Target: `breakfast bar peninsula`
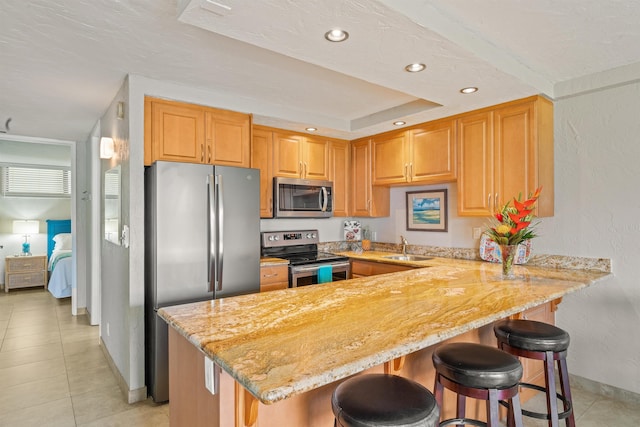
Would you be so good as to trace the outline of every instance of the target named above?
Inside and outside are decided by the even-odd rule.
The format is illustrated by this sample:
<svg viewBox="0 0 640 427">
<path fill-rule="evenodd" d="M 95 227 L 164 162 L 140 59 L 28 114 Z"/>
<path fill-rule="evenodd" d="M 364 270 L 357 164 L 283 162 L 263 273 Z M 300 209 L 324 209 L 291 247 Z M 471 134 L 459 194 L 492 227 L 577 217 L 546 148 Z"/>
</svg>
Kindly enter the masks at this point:
<svg viewBox="0 0 640 427">
<path fill-rule="evenodd" d="M 158 314 L 169 323 L 170 393 L 170 425 L 245 426 L 327 426 L 333 423 L 330 396 L 338 382 L 352 375 L 364 372 L 387 372 L 413 379 L 432 389 L 434 373 L 430 355 L 437 344 L 447 341 L 469 341 L 495 345 L 491 323 L 507 317 L 527 317 L 553 322 L 553 312 L 563 296 L 586 287 L 610 275 L 608 271 L 559 269 L 519 266 L 515 267 L 516 279 L 502 280 L 499 265 L 474 261 L 435 258 L 411 264 L 413 270 L 317 285 L 228 298 L 161 309 Z M 220 377 L 215 396 L 205 386 L 205 377 L 215 372 Z M 534 375 L 532 370 L 525 365 L 525 377 Z"/>
</svg>

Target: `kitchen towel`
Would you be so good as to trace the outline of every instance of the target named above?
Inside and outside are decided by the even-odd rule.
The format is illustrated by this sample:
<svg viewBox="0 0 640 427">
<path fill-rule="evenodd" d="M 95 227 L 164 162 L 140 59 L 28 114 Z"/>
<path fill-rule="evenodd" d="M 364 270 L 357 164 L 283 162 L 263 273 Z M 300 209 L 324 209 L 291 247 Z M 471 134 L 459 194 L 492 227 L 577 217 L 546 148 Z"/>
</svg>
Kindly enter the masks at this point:
<svg viewBox="0 0 640 427">
<path fill-rule="evenodd" d="M 332 266 L 330 265 L 323 265 L 318 268 L 318 284 L 332 282 Z"/>
</svg>

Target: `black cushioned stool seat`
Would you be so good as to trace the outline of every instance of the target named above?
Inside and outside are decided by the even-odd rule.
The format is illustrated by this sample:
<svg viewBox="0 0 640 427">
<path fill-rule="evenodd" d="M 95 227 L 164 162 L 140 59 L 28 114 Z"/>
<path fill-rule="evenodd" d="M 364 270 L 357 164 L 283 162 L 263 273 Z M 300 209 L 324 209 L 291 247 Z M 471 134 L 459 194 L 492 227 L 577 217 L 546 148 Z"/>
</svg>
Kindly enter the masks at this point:
<svg viewBox="0 0 640 427">
<path fill-rule="evenodd" d="M 560 420 L 564 419 L 567 427 L 575 427 L 575 421 L 573 411 L 566 359 L 570 338 L 567 332 L 555 326 L 541 322 L 529 320 L 510 320 L 498 321 L 494 326 L 494 331 L 500 348 L 516 356 L 538 360 L 542 360 L 544 364 L 546 387 L 541 387 L 533 384 L 521 383 L 521 386 L 546 392 L 547 402 L 547 413 L 541 413 L 523 410 L 523 415 L 535 418 L 548 420 L 549 427 L 558 427 Z M 554 368 L 554 361 L 558 362 L 561 393 L 557 393 Z M 559 413 L 557 399 L 561 399 L 564 408 L 563 412 Z"/>
<path fill-rule="evenodd" d="M 439 411 L 434 397 L 430 391 L 418 383 L 399 376 L 384 374 L 366 374 L 351 378 L 339 385 L 334 391 L 332 397 L 332 407 L 335 418 L 335 425 L 346 427 L 399 426 L 406 427 L 434 427 L 438 425 Z"/>
<path fill-rule="evenodd" d="M 442 407 L 444 388 L 450 389 L 458 394 L 456 418 L 443 421 L 440 426 L 455 424 L 460 425 L 466 424 L 473 425 L 495 427 L 499 425 L 499 415 L 498 404 L 499 400 L 510 400 L 512 409 L 509 414 L 508 425 L 522 427 L 522 418 L 518 390 L 518 384 L 522 377 L 523 371 L 522 366 L 517 358 L 503 351 L 490 346 L 471 343 L 453 343 L 440 346 L 434 352 L 432 357 L 434 366 L 436 370 L 435 389 L 435 395 L 438 405 Z M 465 410 L 466 396 L 487 401 L 487 423 L 465 417 Z"/>
</svg>

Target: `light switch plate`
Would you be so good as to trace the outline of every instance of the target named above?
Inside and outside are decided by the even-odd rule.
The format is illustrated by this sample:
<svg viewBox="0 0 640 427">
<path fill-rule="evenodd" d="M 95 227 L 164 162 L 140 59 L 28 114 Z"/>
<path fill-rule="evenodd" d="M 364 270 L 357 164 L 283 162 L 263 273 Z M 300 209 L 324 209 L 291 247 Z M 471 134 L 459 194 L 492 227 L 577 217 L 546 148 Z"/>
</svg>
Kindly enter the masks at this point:
<svg viewBox="0 0 640 427">
<path fill-rule="evenodd" d="M 219 386 L 219 375 L 218 368 L 213 361 L 213 360 L 205 356 L 204 359 L 205 383 L 205 386 L 210 393 L 214 395 L 217 393 Z"/>
<path fill-rule="evenodd" d="M 473 230 L 473 238 L 476 239 L 480 239 L 482 234 L 482 229 L 479 227 L 474 227 Z"/>
</svg>

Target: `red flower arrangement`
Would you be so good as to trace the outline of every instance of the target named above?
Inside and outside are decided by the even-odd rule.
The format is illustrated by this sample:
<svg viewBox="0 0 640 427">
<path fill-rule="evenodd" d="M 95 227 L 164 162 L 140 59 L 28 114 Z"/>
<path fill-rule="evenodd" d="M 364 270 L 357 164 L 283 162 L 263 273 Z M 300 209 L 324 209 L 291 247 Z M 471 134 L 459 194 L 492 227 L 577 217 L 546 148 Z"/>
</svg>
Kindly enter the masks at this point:
<svg viewBox="0 0 640 427">
<path fill-rule="evenodd" d="M 494 216 L 494 224 L 487 229 L 486 232 L 490 239 L 500 245 L 516 245 L 526 240 L 537 237 L 533 229 L 537 223 L 532 222 L 536 216 L 532 213 L 536 202 L 540 194 L 542 187 L 538 187 L 535 191 L 526 201 L 520 203 L 520 195 L 517 200 L 514 196 L 511 206 L 511 201 L 505 204 Z"/>
</svg>

